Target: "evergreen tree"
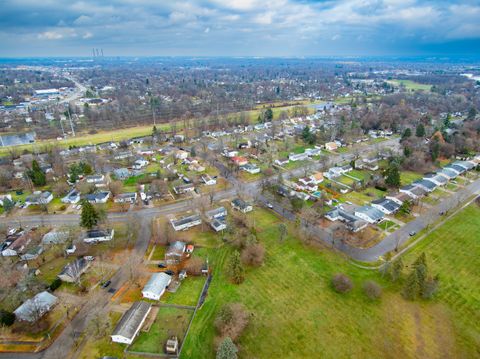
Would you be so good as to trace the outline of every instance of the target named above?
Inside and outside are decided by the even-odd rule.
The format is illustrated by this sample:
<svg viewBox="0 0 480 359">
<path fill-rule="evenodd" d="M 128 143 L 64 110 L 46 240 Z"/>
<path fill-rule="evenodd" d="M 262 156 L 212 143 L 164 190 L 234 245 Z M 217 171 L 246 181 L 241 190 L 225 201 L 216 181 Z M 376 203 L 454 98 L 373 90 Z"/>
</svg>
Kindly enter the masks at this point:
<svg viewBox="0 0 480 359">
<path fill-rule="evenodd" d="M 31 169 L 27 172 L 28 177 L 31 179 L 33 184 L 37 186 L 44 186 L 46 183 L 46 178 L 45 174 L 41 169 L 37 161 L 33 160 Z"/>
<path fill-rule="evenodd" d="M 6 213 L 10 213 L 13 209 L 15 205 L 15 203 L 11 200 L 8 198 L 4 198 L 3 202 L 3 206 L 4 210 Z"/>
<path fill-rule="evenodd" d="M 216 359 L 236 359 L 238 350 L 237 348 L 230 337 L 226 337 L 222 342 L 217 350 Z"/>
<path fill-rule="evenodd" d="M 402 294 L 407 299 L 412 300 L 416 299 L 420 290 L 420 286 L 416 272 L 413 270 L 407 278 Z"/>
<path fill-rule="evenodd" d="M 11 312 L 7 311 L 3 309 L 0 309 L 0 326 L 10 326 L 14 324 L 15 320 L 15 314 Z"/>
<path fill-rule="evenodd" d="M 388 168 L 386 169 L 384 174 L 385 178 L 385 182 L 388 186 L 393 187 L 400 187 L 401 182 L 400 178 L 400 174 L 399 165 L 395 162 L 397 161 L 391 161 L 389 164 Z"/>
<path fill-rule="evenodd" d="M 393 262 L 392 267 L 392 271 L 391 269 L 390 276 L 392 281 L 396 281 L 400 279 L 404 266 L 402 258 L 401 257 L 399 258 Z"/>
<path fill-rule="evenodd" d="M 92 204 L 85 200 L 84 200 L 82 204 L 82 208 L 80 221 L 80 225 L 85 228 L 90 229 L 94 227 L 98 222 L 99 218 L 99 214 L 98 213 Z"/>
<path fill-rule="evenodd" d="M 238 251 L 234 251 L 230 258 L 228 265 L 228 271 L 229 275 L 234 283 L 239 284 L 243 282 L 244 281 L 244 277 L 245 271 L 241 261 L 240 253 Z"/>
<path fill-rule="evenodd" d="M 401 139 L 403 140 L 407 138 L 411 137 L 412 133 L 411 129 L 410 128 L 406 128 L 403 133 Z"/>
<path fill-rule="evenodd" d="M 265 121 L 272 121 L 273 119 L 273 112 L 271 108 L 269 108 L 265 111 L 264 116 Z"/>
<path fill-rule="evenodd" d="M 419 123 L 416 128 L 416 137 L 424 137 L 425 135 L 425 128 L 423 124 L 421 123 Z"/>
</svg>

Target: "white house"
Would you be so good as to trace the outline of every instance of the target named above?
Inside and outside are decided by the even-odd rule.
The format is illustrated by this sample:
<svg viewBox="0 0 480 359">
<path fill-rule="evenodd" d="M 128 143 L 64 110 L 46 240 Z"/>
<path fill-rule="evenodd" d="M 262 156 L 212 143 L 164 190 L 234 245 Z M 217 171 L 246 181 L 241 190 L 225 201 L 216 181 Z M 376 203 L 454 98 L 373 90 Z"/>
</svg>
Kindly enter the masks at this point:
<svg viewBox="0 0 480 359">
<path fill-rule="evenodd" d="M 96 243 L 100 242 L 109 241 L 113 239 L 114 237 L 114 229 L 108 230 L 110 229 L 104 230 L 94 229 L 96 230 L 90 230 L 85 233 L 84 242 L 87 243 Z"/>
<path fill-rule="evenodd" d="M 309 157 L 307 153 L 302 153 L 298 154 L 293 153 L 289 154 L 289 160 L 293 162 L 306 160 L 310 158 Z"/>
<path fill-rule="evenodd" d="M 201 218 L 200 216 L 195 214 L 190 216 L 183 217 L 179 219 L 174 219 L 170 220 L 172 227 L 176 230 L 174 231 L 186 230 L 190 228 L 201 224 L 202 222 Z"/>
<path fill-rule="evenodd" d="M 75 189 L 72 189 L 66 196 L 61 199 L 61 202 L 64 203 L 76 204 L 77 203 L 80 201 L 80 192 Z"/>
<path fill-rule="evenodd" d="M 36 191 L 25 199 L 25 203 L 28 205 L 39 205 L 43 204 L 44 205 L 49 203 L 53 200 L 53 196 L 51 192 L 45 191 L 46 192 Z"/>
<path fill-rule="evenodd" d="M 384 213 L 381 211 L 371 206 L 366 205 L 355 209 L 354 215 L 359 218 L 367 222 L 372 224 L 376 223 L 380 223 L 384 218 Z"/>
<path fill-rule="evenodd" d="M 201 179 L 204 184 L 208 186 L 215 185 L 216 185 L 217 181 L 216 178 L 211 177 L 209 174 L 205 174 L 201 176 Z"/>
<path fill-rule="evenodd" d="M 111 336 L 112 341 L 115 342 L 130 345 L 140 330 L 150 312 L 151 308 L 151 304 L 143 301 L 138 301 L 133 304 L 130 308 L 122 317 L 116 326 Z"/>
<path fill-rule="evenodd" d="M 17 320 L 33 323 L 40 319 L 44 315 L 52 309 L 57 302 L 58 298 L 48 292 L 44 291 L 35 295 L 33 298 L 27 300 L 14 311 Z"/>
<path fill-rule="evenodd" d="M 171 283 L 172 277 L 164 272 L 159 272 L 161 273 L 156 273 L 152 274 L 152 275 L 142 291 L 142 296 L 145 298 L 158 301 L 164 293 L 169 284 Z"/>
<path fill-rule="evenodd" d="M 334 151 L 338 149 L 337 143 L 333 142 L 327 142 L 325 145 L 326 150 L 330 151 Z"/>
</svg>

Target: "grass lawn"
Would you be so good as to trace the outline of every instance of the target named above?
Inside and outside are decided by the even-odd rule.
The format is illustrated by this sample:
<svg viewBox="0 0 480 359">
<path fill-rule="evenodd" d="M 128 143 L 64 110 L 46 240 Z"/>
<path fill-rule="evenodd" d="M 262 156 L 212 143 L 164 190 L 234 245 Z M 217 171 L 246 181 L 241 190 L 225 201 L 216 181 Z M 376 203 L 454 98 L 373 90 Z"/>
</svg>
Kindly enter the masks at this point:
<svg viewBox="0 0 480 359">
<path fill-rule="evenodd" d="M 410 80 L 390 80 L 386 82 L 398 87 L 403 86 L 404 86 L 407 91 L 419 91 L 417 90 L 429 92 L 430 91 L 432 86 L 427 84 L 423 84 Z"/>
<path fill-rule="evenodd" d="M 258 240 L 266 246 L 266 260 L 262 267 L 247 270 L 245 282 L 240 285 L 232 285 L 223 272 L 232 249 L 226 246 L 210 252 L 209 258 L 214 270 L 213 278 L 205 304 L 197 313 L 182 353 L 182 358 L 214 358 L 215 352 L 213 344 L 216 334 L 213 324 L 217 311 L 227 302 L 241 302 L 252 314 L 251 322 L 239 340 L 240 358 L 409 358 L 458 357 L 457 353 L 464 353 L 463 357 L 475 357 L 475 347 L 466 347 L 459 343 L 447 307 L 441 301 L 423 302 L 407 302 L 400 296 L 398 286 L 386 282 L 377 272 L 358 269 L 341 256 L 326 249 L 318 249 L 305 245 L 290 235 L 283 243 L 279 243 L 277 225 L 281 221 L 269 212 L 256 210 Z M 331 275 L 342 271 L 352 278 L 355 287 L 348 295 L 341 295 L 334 292 L 330 286 Z M 361 289 L 364 281 L 372 278 L 385 288 L 381 301 L 374 302 L 366 298 Z M 478 326 L 472 326 L 464 331 L 478 337 Z M 478 250 L 475 259 L 477 265 L 469 268 L 478 268 Z M 476 275 L 474 269 L 471 274 Z"/>
<path fill-rule="evenodd" d="M 400 175 L 401 183 L 402 186 L 411 184 L 413 182 L 422 178 L 423 178 L 423 175 L 412 171 L 401 171 Z"/>
<path fill-rule="evenodd" d="M 175 293 L 166 292 L 161 298 L 161 302 L 172 304 L 194 306 L 196 305 L 203 287 L 207 278 L 203 276 L 192 276 L 188 277 L 182 281 L 180 286 Z"/>
<path fill-rule="evenodd" d="M 168 338 L 173 335 L 176 335 L 181 343 L 183 341 L 185 332 L 194 310 L 183 309 L 179 309 L 171 307 L 160 307 L 156 318 L 149 331 L 147 332 L 140 332 L 138 337 L 128 349 L 132 351 L 151 353 L 164 353 L 164 346 Z"/>
<path fill-rule="evenodd" d="M 448 308 L 442 308 L 446 312 L 455 338 L 444 338 L 447 344 L 451 345 L 453 340 L 458 349 L 457 356 L 465 358 L 478 357 L 480 345 L 480 300 L 479 296 L 480 280 L 478 273 L 480 266 L 480 243 L 478 235 L 480 231 L 480 209 L 477 205 L 472 204 L 432 233 L 404 257 L 404 262 L 411 263 L 422 252 L 426 253 L 430 271 L 440 276 L 440 288 L 435 302 Z"/>
</svg>

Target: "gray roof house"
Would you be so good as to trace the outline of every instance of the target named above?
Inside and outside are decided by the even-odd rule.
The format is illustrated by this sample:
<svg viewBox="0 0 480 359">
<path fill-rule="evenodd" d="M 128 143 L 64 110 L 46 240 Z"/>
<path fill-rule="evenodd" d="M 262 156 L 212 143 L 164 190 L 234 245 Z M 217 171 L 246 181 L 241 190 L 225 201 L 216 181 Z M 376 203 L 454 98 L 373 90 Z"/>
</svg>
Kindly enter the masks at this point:
<svg viewBox="0 0 480 359">
<path fill-rule="evenodd" d="M 360 218 L 367 222 L 372 224 L 376 223 L 380 223 L 384 218 L 384 213 L 378 209 L 371 206 L 366 205 L 355 209 L 355 213 L 354 211 L 355 216 Z"/>
<path fill-rule="evenodd" d="M 90 265 L 90 261 L 89 261 L 82 257 L 77 259 L 72 262 L 67 264 L 58 275 L 58 278 L 65 282 L 73 283 L 78 282 L 82 274 L 86 272 L 86 271 Z"/>
<path fill-rule="evenodd" d="M 114 169 L 113 171 L 113 175 L 114 175 L 116 179 L 123 180 L 129 178 L 131 175 L 131 173 L 129 169 L 127 168 L 120 168 L 118 169 Z"/>
<path fill-rule="evenodd" d="M 175 231 L 186 230 L 190 228 L 201 224 L 202 222 L 201 218 L 199 215 L 195 214 L 194 215 L 188 216 L 183 217 L 179 219 L 171 219 L 170 222 Z"/>
<path fill-rule="evenodd" d="M 181 261 L 186 248 L 186 244 L 185 243 L 180 241 L 176 241 L 169 246 L 165 254 L 165 260 L 168 266 L 169 265 L 175 265 L 179 263 Z"/>
<path fill-rule="evenodd" d="M 28 205 L 34 205 L 47 204 L 49 203 L 53 200 L 53 196 L 51 192 L 46 191 L 44 192 L 37 191 L 25 198 L 25 203 Z"/>
<path fill-rule="evenodd" d="M 386 198 L 381 198 L 371 202 L 371 206 L 381 211 L 385 214 L 389 215 L 394 213 L 397 212 L 400 207 L 400 205 L 394 201 Z"/>
<path fill-rule="evenodd" d="M 253 210 L 253 208 L 251 205 L 239 198 L 235 198 L 237 199 L 232 200 L 231 204 L 233 208 L 242 212 L 245 213 L 249 212 Z"/>
<path fill-rule="evenodd" d="M 81 197 L 79 191 L 75 189 L 72 189 L 66 196 L 61 199 L 62 204 L 63 203 L 66 203 L 75 204 L 79 202 Z"/>
<path fill-rule="evenodd" d="M 152 274 L 152 275 L 147 283 L 144 287 L 142 291 L 143 297 L 149 299 L 158 301 L 163 294 L 170 283 L 171 283 L 172 277 L 164 272 L 159 272 L 161 273 L 156 273 Z"/>
<path fill-rule="evenodd" d="M 140 301 L 133 303 L 129 310 L 125 313 L 117 324 L 111 336 L 113 342 L 121 343 L 130 345 L 131 344 L 141 328 L 151 310 L 151 304 L 143 301 Z"/>
<path fill-rule="evenodd" d="M 427 179 L 420 179 L 422 180 L 418 180 L 413 183 L 414 186 L 420 187 L 426 191 L 429 192 L 433 192 L 437 187 L 437 186 L 434 182 Z"/>
<path fill-rule="evenodd" d="M 357 232 L 363 229 L 367 226 L 367 222 L 359 218 L 352 214 L 351 214 L 340 208 L 335 208 L 325 214 L 325 218 L 331 221 L 336 221 L 338 220 L 344 223 L 349 230 L 353 232 Z"/>
<path fill-rule="evenodd" d="M 44 291 L 35 295 L 34 297 L 27 300 L 14 311 L 15 316 L 18 320 L 25 321 L 33 323 L 37 321 L 45 314 L 50 311 L 57 302 L 58 298 L 48 292 Z"/>
</svg>

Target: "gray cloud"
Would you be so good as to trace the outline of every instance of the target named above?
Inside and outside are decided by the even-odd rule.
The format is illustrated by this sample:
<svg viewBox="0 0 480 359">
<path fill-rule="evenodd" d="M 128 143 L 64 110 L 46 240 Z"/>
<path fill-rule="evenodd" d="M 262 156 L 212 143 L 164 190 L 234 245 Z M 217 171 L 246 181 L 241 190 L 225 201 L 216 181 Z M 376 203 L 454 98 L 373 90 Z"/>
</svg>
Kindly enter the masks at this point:
<svg viewBox="0 0 480 359">
<path fill-rule="evenodd" d="M 463 50 L 473 53 L 470 42 L 478 43 L 480 38 L 480 26 L 478 22 L 480 6 L 476 1 L 367 0 L 314 1 L 276 0 L 186 0 L 182 1 L 128 0 L 88 0 L 68 2 L 57 0 L 4 0 L 0 17 L 0 39 L 4 45 L 0 51 L 0 56 L 57 55 L 88 55 L 93 47 L 102 46 L 109 55 L 240 55 L 283 56 L 369 54 L 421 54 L 432 47 L 447 52 L 452 42 L 469 43 Z M 462 47 L 452 46 L 457 53 Z"/>
</svg>

